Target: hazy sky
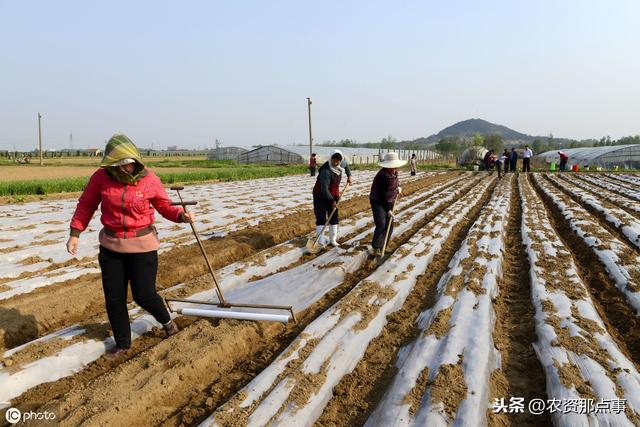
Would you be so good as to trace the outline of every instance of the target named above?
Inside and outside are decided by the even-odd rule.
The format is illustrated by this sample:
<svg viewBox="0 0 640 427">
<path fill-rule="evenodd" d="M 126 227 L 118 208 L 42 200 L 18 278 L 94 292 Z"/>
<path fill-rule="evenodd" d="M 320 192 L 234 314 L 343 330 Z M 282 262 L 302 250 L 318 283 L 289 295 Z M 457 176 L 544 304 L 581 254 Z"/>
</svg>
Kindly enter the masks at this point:
<svg viewBox="0 0 640 427">
<path fill-rule="evenodd" d="M 218 137 L 226 146 L 237 145 L 306 143 L 308 139 L 306 97 L 312 97 L 314 140 L 352 138 L 360 142 L 376 141 L 389 134 L 401 140 L 427 136 L 461 119 L 482 118 L 529 134 L 579 138 L 640 134 L 640 1 L 512 1 L 255 1 L 57 1 L 0 0 L 0 149 L 33 148 L 37 142 L 37 111 L 42 111 L 45 148 L 66 148 L 72 131 L 74 147 L 100 146 L 113 132 L 126 132 L 140 146 L 206 147 Z"/>
</svg>

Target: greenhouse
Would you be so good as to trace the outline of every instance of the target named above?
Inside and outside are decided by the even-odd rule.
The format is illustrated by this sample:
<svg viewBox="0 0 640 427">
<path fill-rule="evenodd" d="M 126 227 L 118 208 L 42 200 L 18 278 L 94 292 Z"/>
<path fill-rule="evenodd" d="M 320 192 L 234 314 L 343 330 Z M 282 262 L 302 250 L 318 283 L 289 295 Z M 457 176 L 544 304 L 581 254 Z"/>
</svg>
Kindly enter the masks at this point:
<svg viewBox="0 0 640 427">
<path fill-rule="evenodd" d="M 548 151 L 535 156 L 536 160 L 543 161 L 548 164 L 559 162 L 559 158 L 558 151 L 562 151 L 569 156 L 568 165 L 569 170 L 573 165 L 577 165 L 581 168 L 626 169 L 640 169 L 640 144 L 633 145 L 623 145 L 599 147 L 588 147 Z"/>
<path fill-rule="evenodd" d="M 248 150 L 244 148 L 240 147 L 217 147 L 211 152 L 207 156 L 208 160 L 233 160 L 237 161 L 240 155 L 247 152 Z"/>
<path fill-rule="evenodd" d="M 487 149 L 481 146 L 474 146 L 465 150 L 461 155 L 458 161 L 459 165 L 480 165 L 483 160 L 485 155 L 488 151 Z"/>
<path fill-rule="evenodd" d="M 317 160 L 319 165 L 329 159 L 334 150 L 339 149 L 350 164 L 368 164 L 378 162 L 380 156 L 389 151 L 396 151 L 401 159 L 409 160 L 411 155 L 415 153 L 418 161 L 436 160 L 442 157 L 440 154 L 430 150 L 403 150 L 374 149 L 359 147 L 344 147 L 322 146 L 313 146 L 313 152 L 317 154 Z M 309 158 L 309 145 L 294 145 L 280 146 L 270 145 L 259 147 L 239 155 L 238 160 L 241 163 L 271 163 L 280 164 L 307 163 Z"/>
</svg>

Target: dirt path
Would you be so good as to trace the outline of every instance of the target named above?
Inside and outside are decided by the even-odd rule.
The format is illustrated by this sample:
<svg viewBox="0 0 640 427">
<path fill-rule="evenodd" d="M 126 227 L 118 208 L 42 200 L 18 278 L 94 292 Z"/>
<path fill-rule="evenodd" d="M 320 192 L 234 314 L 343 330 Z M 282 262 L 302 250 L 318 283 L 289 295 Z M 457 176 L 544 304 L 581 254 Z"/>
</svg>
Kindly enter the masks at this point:
<svg viewBox="0 0 640 427">
<path fill-rule="evenodd" d="M 496 347 L 501 353 L 502 369 L 493 373 L 491 388 L 491 401 L 497 398 L 524 397 L 526 402 L 535 398 L 546 399 L 545 374 L 532 346 L 537 341 L 534 317 L 535 312 L 531 299 L 531 281 L 529 273 L 529 262 L 524 246 L 521 233 L 522 219 L 522 199 L 518 185 L 514 185 L 511 197 L 511 209 L 508 228 L 505 232 L 505 245 L 506 251 L 503 263 L 503 274 L 498 297 L 494 302 L 494 308 L 496 315 L 496 325 L 493 336 Z M 488 410 L 489 426 L 530 426 L 551 425 L 551 420 L 548 413 L 537 416 L 532 415 L 527 411 L 522 414 L 495 414 Z M 518 179 L 525 179 L 525 175 L 518 175 Z"/>
</svg>

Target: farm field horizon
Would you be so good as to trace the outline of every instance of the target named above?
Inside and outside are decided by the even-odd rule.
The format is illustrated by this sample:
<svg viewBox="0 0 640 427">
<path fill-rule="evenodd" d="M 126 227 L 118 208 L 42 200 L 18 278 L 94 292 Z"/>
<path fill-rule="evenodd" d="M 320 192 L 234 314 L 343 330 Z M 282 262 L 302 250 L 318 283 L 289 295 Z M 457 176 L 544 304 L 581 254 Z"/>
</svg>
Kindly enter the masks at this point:
<svg viewBox="0 0 640 427">
<path fill-rule="evenodd" d="M 4 408 L 23 407 L 55 411 L 62 425 L 332 425 L 585 425 L 591 423 L 640 426 L 640 176 L 626 173 L 510 173 L 499 180 L 495 172 L 421 171 L 414 178 L 401 171 L 403 195 L 398 204 L 394 235 L 388 256 L 379 265 L 366 255 L 373 228 L 368 193 L 375 171 L 356 170 L 353 185 L 341 203 L 341 245 L 314 255 L 304 249 L 314 225 L 310 191 L 316 180 L 304 175 L 187 185 L 183 197 L 198 201 L 196 223 L 226 296 L 231 300 L 292 305 L 299 323 L 288 324 L 176 317 L 181 332 L 164 340 L 159 324 L 133 302 L 128 305 L 134 338 L 132 350 L 124 359 L 108 360 L 102 356 L 114 345 L 105 311 L 97 259 L 98 213 L 80 238 L 79 254 L 73 259 L 63 250 L 75 199 L 48 200 L 0 205 L 0 399 Z M 163 298 L 215 299 L 210 276 L 187 225 L 167 222 L 155 214 L 161 244 L 157 287 Z M 591 402 L 602 410 L 585 414 L 571 407 L 534 415 L 527 405 L 537 399 L 546 402 Z M 508 409 L 525 404 L 524 414 Z"/>
</svg>

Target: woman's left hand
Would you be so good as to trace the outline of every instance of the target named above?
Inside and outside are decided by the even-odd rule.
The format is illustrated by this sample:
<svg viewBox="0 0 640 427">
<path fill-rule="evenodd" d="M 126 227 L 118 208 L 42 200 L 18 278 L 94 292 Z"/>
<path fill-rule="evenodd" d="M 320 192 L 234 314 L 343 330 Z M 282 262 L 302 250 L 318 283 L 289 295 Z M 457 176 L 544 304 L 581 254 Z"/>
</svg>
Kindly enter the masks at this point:
<svg viewBox="0 0 640 427">
<path fill-rule="evenodd" d="M 184 222 L 189 223 L 191 223 L 195 221 L 195 217 L 194 213 L 188 212 L 190 213 L 184 212 L 183 211 L 182 217 Z"/>
</svg>

